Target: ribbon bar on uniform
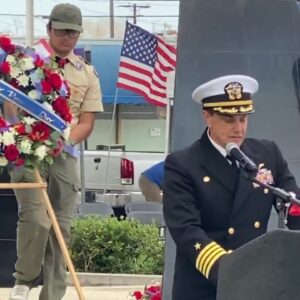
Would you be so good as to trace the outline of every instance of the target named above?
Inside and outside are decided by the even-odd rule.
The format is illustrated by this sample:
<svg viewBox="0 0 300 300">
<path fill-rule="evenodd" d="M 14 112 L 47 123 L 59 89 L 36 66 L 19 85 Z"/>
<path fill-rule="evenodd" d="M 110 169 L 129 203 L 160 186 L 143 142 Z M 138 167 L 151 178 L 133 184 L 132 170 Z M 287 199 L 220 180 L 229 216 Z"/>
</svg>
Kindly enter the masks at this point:
<svg viewBox="0 0 300 300">
<path fill-rule="evenodd" d="M 11 102 L 19 107 L 36 118 L 40 120 L 48 125 L 58 132 L 62 133 L 67 126 L 66 122 L 54 113 L 48 110 L 40 103 L 34 100 L 22 92 L 13 87 L 2 80 L 0 80 L 0 96 Z"/>
</svg>

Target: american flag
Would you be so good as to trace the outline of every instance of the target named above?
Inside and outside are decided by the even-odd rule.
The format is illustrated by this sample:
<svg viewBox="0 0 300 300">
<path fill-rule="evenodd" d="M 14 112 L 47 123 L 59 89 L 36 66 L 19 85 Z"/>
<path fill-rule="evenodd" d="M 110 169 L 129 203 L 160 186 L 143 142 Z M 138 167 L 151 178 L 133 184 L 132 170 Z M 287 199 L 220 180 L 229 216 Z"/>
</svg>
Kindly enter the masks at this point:
<svg viewBox="0 0 300 300">
<path fill-rule="evenodd" d="M 119 69 L 119 74 L 117 83 L 117 87 L 129 90 L 143 96 L 146 100 L 152 104 L 160 106 L 165 106 L 168 100 L 166 95 L 167 87 L 167 73 L 175 69 L 176 61 L 176 49 L 172 46 L 167 44 L 160 38 L 135 25 L 126 22 L 126 29 L 121 54 Z"/>
</svg>

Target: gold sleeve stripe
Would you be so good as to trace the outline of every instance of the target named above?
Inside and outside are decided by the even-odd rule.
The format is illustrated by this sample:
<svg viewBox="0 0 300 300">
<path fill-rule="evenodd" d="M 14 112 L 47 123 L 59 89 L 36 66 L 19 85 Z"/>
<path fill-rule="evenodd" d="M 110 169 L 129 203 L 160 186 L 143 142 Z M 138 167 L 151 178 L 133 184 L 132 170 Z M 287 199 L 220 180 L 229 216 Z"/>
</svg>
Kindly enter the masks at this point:
<svg viewBox="0 0 300 300">
<path fill-rule="evenodd" d="M 213 257 L 209 263 L 206 269 L 203 273 L 206 278 L 210 277 L 209 276 L 209 272 L 210 274 L 211 269 L 216 261 L 222 256 L 227 254 L 227 253 L 224 249 L 222 250 Z"/>
<path fill-rule="evenodd" d="M 203 271 L 207 262 L 207 260 L 208 262 L 213 255 L 214 257 L 214 255 L 220 248 L 220 246 L 216 244 L 210 249 L 210 250 L 206 252 L 204 256 L 200 259 L 199 266 L 198 265 L 199 270 L 203 273 Z"/>
<path fill-rule="evenodd" d="M 218 246 L 216 243 L 217 242 L 211 242 L 210 244 L 206 245 L 203 249 L 199 254 L 196 260 L 196 267 L 199 271 L 200 269 L 200 265 L 202 265 L 203 259 L 204 261 L 209 254 L 209 251 L 213 250 L 214 248 Z"/>
<path fill-rule="evenodd" d="M 204 275 L 205 274 L 208 266 L 213 258 L 223 251 L 226 251 L 220 247 L 217 248 L 219 249 L 217 249 L 212 253 L 211 254 L 206 260 L 202 266 L 199 267 L 201 267 L 201 271 Z"/>
<path fill-rule="evenodd" d="M 196 262 L 196 268 L 204 275 L 208 278 L 208 276 L 213 265 L 217 260 L 220 257 L 228 253 L 219 245 L 215 242 L 212 242 L 206 246 L 199 254 L 197 257 Z"/>
</svg>

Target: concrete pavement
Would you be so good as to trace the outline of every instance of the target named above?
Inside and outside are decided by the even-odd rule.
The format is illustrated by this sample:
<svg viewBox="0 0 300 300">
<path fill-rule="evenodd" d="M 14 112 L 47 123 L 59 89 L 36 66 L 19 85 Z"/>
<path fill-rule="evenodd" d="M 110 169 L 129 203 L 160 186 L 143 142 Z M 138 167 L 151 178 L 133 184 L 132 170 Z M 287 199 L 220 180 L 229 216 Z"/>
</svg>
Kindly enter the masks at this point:
<svg viewBox="0 0 300 300">
<path fill-rule="evenodd" d="M 90 287 L 84 286 L 86 287 L 82 287 L 83 293 L 86 299 L 87 300 L 127 300 L 130 293 L 136 290 L 143 290 L 143 286 L 110 286 Z M 77 295 L 76 289 L 73 287 L 68 287 L 67 292 L 63 300 L 75 300 L 79 299 Z M 8 300 L 9 295 L 11 288 L 0 288 L 0 300 Z M 38 300 L 38 295 L 40 291 L 41 287 L 31 289 L 29 300 Z"/>
</svg>

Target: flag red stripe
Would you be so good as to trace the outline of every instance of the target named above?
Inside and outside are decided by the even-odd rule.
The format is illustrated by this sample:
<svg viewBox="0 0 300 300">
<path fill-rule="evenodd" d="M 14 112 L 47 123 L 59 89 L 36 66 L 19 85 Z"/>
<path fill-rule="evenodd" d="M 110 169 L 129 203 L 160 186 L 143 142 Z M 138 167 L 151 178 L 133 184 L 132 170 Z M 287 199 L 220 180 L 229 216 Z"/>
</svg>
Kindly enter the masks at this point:
<svg viewBox="0 0 300 300">
<path fill-rule="evenodd" d="M 157 81 L 153 78 L 152 79 L 153 84 L 159 88 L 164 89 L 166 89 L 166 86 L 163 85 Z"/>
<path fill-rule="evenodd" d="M 150 83 L 146 81 L 130 75 L 125 73 L 119 73 L 119 77 L 122 78 L 127 79 L 125 80 L 131 81 L 134 83 L 136 83 L 144 86 L 149 89 L 150 92 L 155 95 L 159 97 L 163 97 L 164 98 L 166 97 L 166 93 L 158 92 L 160 91 L 155 90 L 155 84 L 150 84 Z"/>
<path fill-rule="evenodd" d="M 124 69 L 119 72 L 124 73 L 126 72 L 125 68 L 130 70 L 130 71 L 134 71 L 138 73 L 140 73 L 152 79 L 152 80 L 155 84 L 157 86 L 160 88 L 165 89 L 166 87 L 166 85 L 164 85 L 153 78 L 153 74 L 155 74 L 162 82 L 166 83 L 167 79 L 165 75 L 164 77 L 161 72 L 158 68 L 154 68 L 153 73 L 150 72 L 134 65 L 121 61 L 120 63 L 120 67 L 123 67 Z"/>
<path fill-rule="evenodd" d="M 157 49 L 157 53 L 163 57 L 169 64 L 170 65 L 165 67 L 170 67 L 175 68 L 176 64 L 176 62 L 162 49 L 158 46 Z"/>
<path fill-rule="evenodd" d="M 138 66 L 134 65 L 134 61 L 133 60 L 133 64 L 126 62 L 125 62 L 121 60 L 120 63 L 120 67 L 126 68 L 133 71 L 137 72 L 149 77 L 150 79 L 153 75 L 153 73 L 162 81 L 166 83 L 167 77 L 163 75 L 162 74 L 158 67 L 155 67 L 152 74 L 149 70 L 147 70 L 142 68 Z M 160 84 L 158 83 L 161 87 L 165 87 Z M 163 71 L 165 71 L 164 69 Z"/>
<path fill-rule="evenodd" d="M 157 36 L 156 35 L 157 40 L 161 43 L 171 52 L 176 55 L 177 53 L 177 51 L 175 47 L 166 43 L 164 40 Z"/>
<path fill-rule="evenodd" d="M 154 71 L 154 73 L 161 81 L 165 82 L 167 81 L 167 77 L 162 74 L 161 70 L 157 67 L 155 67 L 153 73 Z"/>
<path fill-rule="evenodd" d="M 148 71 L 150 70 L 144 69 L 135 65 L 133 60 L 133 63 L 130 63 L 122 61 L 122 58 L 120 62 L 120 67 L 129 68 L 127 69 L 132 70 L 147 76 L 152 77 L 152 72 Z"/>
<path fill-rule="evenodd" d="M 164 73 L 172 71 L 173 69 L 169 67 L 164 66 L 158 59 L 156 63 L 159 67 Z"/>
</svg>

